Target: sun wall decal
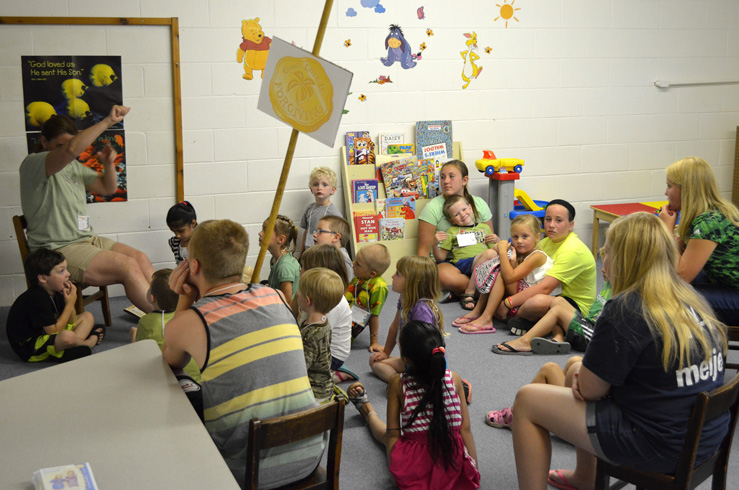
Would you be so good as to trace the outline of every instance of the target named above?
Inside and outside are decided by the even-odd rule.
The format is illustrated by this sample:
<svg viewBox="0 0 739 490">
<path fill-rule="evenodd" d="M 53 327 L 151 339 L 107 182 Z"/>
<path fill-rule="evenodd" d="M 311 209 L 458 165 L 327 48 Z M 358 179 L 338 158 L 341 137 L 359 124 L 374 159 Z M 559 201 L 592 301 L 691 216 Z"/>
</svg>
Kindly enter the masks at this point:
<svg viewBox="0 0 739 490">
<path fill-rule="evenodd" d="M 505 27 L 508 28 L 508 22 L 512 17 L 516 22 L 520 22 L 514 15 L 516 10 L 517 12 L 521 8 L 514 8 L 513 6 L 516 0 L 512 0 L 511 4 L 507 4 L 507 0 L 503 0 L 505 1 L 502 5 L 498 4 L 495 5 L 500 8 L 500 15 L 493 20 L 496 21 L 501 18 L 505 20 Z"/>
</svg>

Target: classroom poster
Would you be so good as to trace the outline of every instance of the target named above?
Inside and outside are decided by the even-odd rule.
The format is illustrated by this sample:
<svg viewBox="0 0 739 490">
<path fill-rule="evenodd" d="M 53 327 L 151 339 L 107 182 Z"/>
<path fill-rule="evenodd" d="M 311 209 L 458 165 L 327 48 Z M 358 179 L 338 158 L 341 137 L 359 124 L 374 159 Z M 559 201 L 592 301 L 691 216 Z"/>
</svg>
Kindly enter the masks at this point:
<svg viewBox="0 0 739 490">
<path fill-rule="evenodd" d="M 273 36 L 261 87 L 257 108 L 328 146 L 333 147 L 349 91 L 353 74 L 347 70 L 325 60 L 314 56 L 309 52 Z"/>
<path fill-rule="evenodd" d="M 29 152 L 33 152 L 40 139 L 40 129 L 44 122 L 53 115 L 64 115 L 73 119 L 78 129 L 85 129 L 104 119 L 109 113 L 112 105 L 123 105 L 120 56 L 21 56 L 26 133 Z M 97 152 L 109 143 L 117 152 L 116 165 L 118 185 L 115 194 L 104 196 L 88 193 L 87 202 L 127 201 L 127 183 L 125 153 L 125 136 L 122 121 L 108 129 L 88 148 L 77 158 L 81 163 L 102 173 L 102 166 L 97 160 Z"/>
</svg>

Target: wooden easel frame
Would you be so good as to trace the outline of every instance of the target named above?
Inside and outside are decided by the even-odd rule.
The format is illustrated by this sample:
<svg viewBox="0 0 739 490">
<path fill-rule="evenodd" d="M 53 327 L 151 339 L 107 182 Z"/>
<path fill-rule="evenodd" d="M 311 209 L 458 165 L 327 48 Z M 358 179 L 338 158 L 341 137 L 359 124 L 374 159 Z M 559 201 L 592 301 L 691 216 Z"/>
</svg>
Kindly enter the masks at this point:
<svg viewBox="0 0 739 490">
<path fill-rule="evenodd" d="M 86 26 L 101 25 L 106 26 L 162 26 L 169 27 L 171 43 L 171 54 L 173 81 L 174 128 L 175 134 L 176 198 L 178 202 L 184 200 L 183 146 L 181 98 L 180 56 L 179 51 L 179 26 L 177 17 L 167 18 L 104 17 L 0 17 L 0 24 L 11 25 L 41 25 Z"/>
</svg>

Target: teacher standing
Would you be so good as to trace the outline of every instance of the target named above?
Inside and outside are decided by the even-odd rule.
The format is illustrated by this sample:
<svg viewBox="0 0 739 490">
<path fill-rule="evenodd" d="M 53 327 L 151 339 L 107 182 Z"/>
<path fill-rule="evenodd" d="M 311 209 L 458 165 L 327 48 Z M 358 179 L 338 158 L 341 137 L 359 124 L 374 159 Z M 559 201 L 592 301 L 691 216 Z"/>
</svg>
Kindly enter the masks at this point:
<svg viewBox="0 0 739 490">
<path fill-rule="evenodd" d="M 444 214 L 443 207 L 447 198 L 456 195 L 463 196 L 472 208 L 476 223 L 484 223 L 488 225 L 493 234 L 489 236 L 493 243 L 498 241 L 492 223 L 492 214 L 486 202 L 481 198 L 470 195 L 467 186 L 469 179 L 467 165 L 459 160 L 451 160 L 443 165 L 440 172 L 441 195 L 434 198 L 427 203 L 419 217 L 418 228 L 418 256 L 428 256 L 431 252 L 436 231 L 447 231 L 451 225 Z M 446 261 L 438 264 L 438 272 L 442 289 L 456 295 L 464 293 L 470 278 L 461 272 L 450 262 Z"/>
</svg>

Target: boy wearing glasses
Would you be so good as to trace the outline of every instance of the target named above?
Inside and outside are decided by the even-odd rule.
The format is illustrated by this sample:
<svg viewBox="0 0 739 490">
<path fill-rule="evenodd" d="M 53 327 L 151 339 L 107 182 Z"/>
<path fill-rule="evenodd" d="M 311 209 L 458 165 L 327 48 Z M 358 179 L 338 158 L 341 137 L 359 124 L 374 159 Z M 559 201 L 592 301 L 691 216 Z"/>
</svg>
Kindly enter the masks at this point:
<svg viewBox="0 0 739 490">
<path fill-rule="evenodd" d="M 329 215 L 320 219 L 313 236 L 316 245 L 324 244 L 328 244 L 339 249 L 344 258 L 347 272 L 347 283 L 350 283 L 354 277 L 353 264 L 348 252 L 345 247 L 348 242 L 350 234 L 350 226 L 348 222 L 340 216 Z"/>
</svg>

